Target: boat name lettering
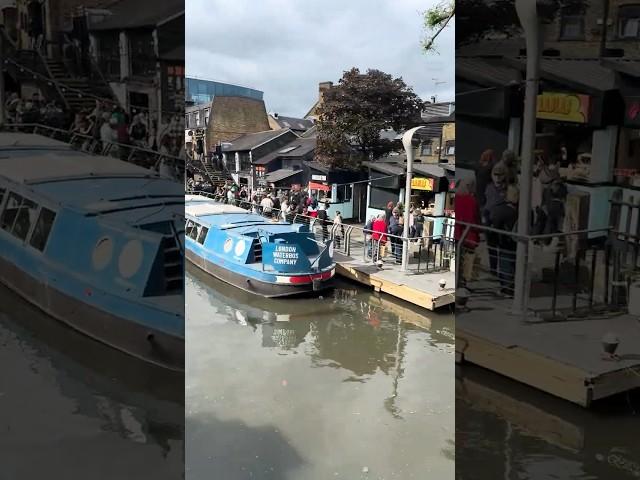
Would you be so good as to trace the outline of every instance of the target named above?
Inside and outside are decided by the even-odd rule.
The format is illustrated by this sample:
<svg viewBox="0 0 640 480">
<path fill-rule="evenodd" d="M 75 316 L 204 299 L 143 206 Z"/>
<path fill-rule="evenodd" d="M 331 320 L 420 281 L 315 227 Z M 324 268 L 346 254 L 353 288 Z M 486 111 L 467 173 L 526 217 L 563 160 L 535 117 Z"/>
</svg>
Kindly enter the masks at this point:
<svg viewBox="0 0 640 480">
<path fill-rule="evenodd" d="M 295 265 L 299 257 L 299 254 L 295 246 L 277 246 L 273 254 L 273 260 L 274 264 Z"/>
</svg>

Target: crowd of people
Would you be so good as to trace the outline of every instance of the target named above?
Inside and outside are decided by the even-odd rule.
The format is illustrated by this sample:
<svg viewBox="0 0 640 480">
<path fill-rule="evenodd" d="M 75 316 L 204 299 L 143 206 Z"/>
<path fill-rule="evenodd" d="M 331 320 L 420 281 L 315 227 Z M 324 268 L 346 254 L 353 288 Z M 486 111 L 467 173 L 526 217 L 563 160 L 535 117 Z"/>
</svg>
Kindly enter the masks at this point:
<svg viewBox="0 0 640 480">
<path fill-rule="evenodd" d="M 342 214 L 339 210 L 330 215 L 331 202 L 325 198 L 319 199 L 306 189 L 289 191 L 281 190 L 276 191 L 259 188 L 254 192 L 250 192 L 247 186 L 238 186 L 230 184 L 213 188 L 208 184 L 188 179 L 188 186 L 191 191 L 211 193 L 217 201 L 238 206 L 278 221 L 284 221 L 309 225 L 313 222 L 320 222 L 323 242 L 329 239 L 331 229 L 336 248 L 342 248 L 345 231 Z M 369 218 L 363 229 L 367 257 L 379 266 L 385 261 L 389 245 L 391 260 L 401 264 L 403 245 L 404 223 L 404 206 L 401 201 L 397 203 L 389 202 L 382 214 Z M 420 242 L 425 234 L 425 225 L 428 214 L 427 207 L 423 201 L 420 206 L 409 205 L 409 237 Z"/>
<path fill-rule="evenodd" d="M 469 178 L 458 180 L 456 188 L 456 216 L 455 239 L 464 243 L 463 271 L 460 280 L 462 286 L 473 274 L 476 250 L 482 240 L 486 240 L 489 258 L 489 266 L 491 273 L 499 279 L 502 294 L 512 295 L 514 287 L 516 248 L 517 244 L 515 238 L 511 233 L 515 231 L 518 220 L 519 196 L 520 191 L 517 170 L 517 157 L 513 151 L 506 149 L 498 160 L 494 151 L 489 149 L 483 152 L 475 172 L 475 179 Z M 555 158 L 547 159 L 540 155 L 536 160 L 532 185 L 531 231 L 533 235 L 542 234 L 552 234 L 561 232 L 564 216 L 564 204 L 567 193 L 566 185 L 560 176 L 559 164 Z M 484 225 L 491 229 L 481 230 L 473 228 L 467 229 L 465 224 Z M 461 238 L 466 230 L 466 237 Z M 547 239 L 544 243 L 553 242 Z"/>
<path fill-rule="evenodd" d="M 58 102 L 52 101 L 47 101 L 41 96 L 39 92 L 34 92 L 29 98 L 22 98 L 17 92 L 11 92 L 4 103 L 7 123 L 28 124 L 39 124 L 62 129 L 68 127 L 69 123 L 69 116 Z"/>
</svg>

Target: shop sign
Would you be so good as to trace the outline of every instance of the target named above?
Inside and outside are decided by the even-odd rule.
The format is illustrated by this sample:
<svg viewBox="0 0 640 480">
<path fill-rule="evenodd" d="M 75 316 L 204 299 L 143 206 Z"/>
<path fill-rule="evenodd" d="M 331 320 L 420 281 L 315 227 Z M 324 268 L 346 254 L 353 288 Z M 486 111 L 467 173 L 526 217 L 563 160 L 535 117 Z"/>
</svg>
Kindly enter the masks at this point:
<svg viewBox="0 0 640 480">
<path fill-rule="evenodd" d="M 538 95 L 537 102 L 537 119 L 543 119 L 581 123 L 587 123 L 589 119 L 589 110 L 590 98 L 588 95 L 578 94 L 554 93 L 546 92 Z"/>
<path fill-rule="evenodd" d="M 434 191 L 434 178 L 428 178 L 414 177 L 411 181 L 411 188 L 415 190 L 419 190 Z"/>
<path fill-rule="evenodd" d="M 327 176 L 325 175 L 312 175 L 311 178 L 312 180 L 317 181 L 321 181 L 323 182 L 327 180 Z"/>
<path fill-rule="evenodd" d="M 640 127 L 640 97 L 627 97 L 625 100 L 625 124 L 631 126 Z"/>
</svg>

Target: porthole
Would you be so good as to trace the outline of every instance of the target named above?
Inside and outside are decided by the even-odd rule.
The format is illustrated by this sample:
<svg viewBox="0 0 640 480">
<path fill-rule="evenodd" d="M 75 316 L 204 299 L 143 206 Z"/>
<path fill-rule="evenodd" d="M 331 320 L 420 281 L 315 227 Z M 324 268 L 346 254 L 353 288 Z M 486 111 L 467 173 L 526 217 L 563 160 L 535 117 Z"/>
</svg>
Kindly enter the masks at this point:
<svg viewBox="0 0 640 480">
<path fill-rule="evenodd" d="M 138 272 L 142 264 L 143 256 L 143 248 L 141 242 L 137 240 L 133 240 L 126 243 L 119 257 L 118 266 L 120 275 L 124 278 L 130 278 Z"/>
<path fill-rule="evenodd" d="M 236 256 L 240 256 L 245 252 L 246 246 L 245 242 L 244 240 L 240 240 L 236 243 L 235 250 L 234 249 L 235 253 Z"/>
<path fill-rule="evenodd" d="M 92 256 L 92 264 L 94 269 L 98 271 L 103 270 L 110 262 L 112 258 L 113 254 L 113 243 L 110 237 L 102 237 L 96 244 L 93 251 Z"/>
</svg>

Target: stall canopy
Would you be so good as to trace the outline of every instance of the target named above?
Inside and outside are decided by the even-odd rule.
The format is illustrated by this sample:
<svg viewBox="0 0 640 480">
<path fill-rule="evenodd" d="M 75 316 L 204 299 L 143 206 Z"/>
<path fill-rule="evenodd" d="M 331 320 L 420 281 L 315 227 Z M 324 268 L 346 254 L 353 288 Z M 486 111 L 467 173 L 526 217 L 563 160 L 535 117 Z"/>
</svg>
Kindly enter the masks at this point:
<svg viewBox="0 0 640 480">
<path fill-rule="evenodd" d="M 309 185 L 309 189 L 312 190 L 316 190 L 323 191 L 327 192 L 331 190 L 331 187 L 327 185 L 321 183 L 315 182 L 310 182 Z"/>
</svg>

